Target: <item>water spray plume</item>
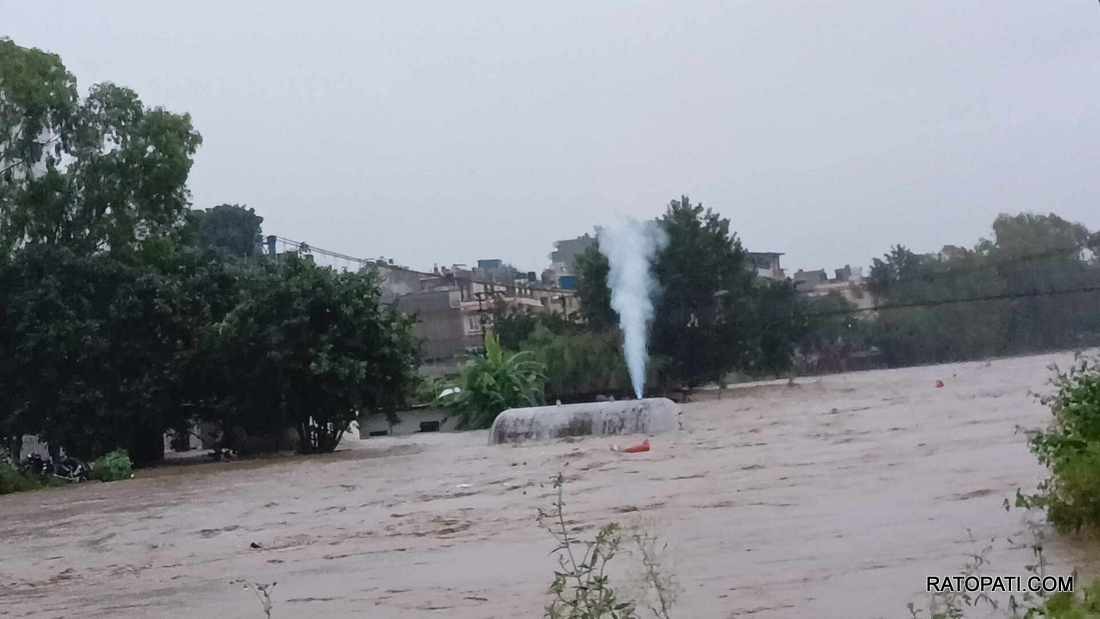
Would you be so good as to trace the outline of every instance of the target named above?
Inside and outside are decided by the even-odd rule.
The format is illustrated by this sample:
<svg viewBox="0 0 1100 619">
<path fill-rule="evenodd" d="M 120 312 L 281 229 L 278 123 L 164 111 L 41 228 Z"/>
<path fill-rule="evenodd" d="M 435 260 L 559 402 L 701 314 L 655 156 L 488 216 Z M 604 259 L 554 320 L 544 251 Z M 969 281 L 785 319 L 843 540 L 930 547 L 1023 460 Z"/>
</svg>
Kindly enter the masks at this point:
<svg viewBox="0 0 1100 619">
<path fill-rule="evenodd" d="M 615 226 L 602 229 L 599 235 L 599 249 L 609 260 L 608 284 L 611 291 L 611 306 L 618 313 L 620 325 L 624 338 L 624 354 L 635 394 L 640 399 L 643 395 L 646 375 L 648 323 L 652 320 L 654 312 L 652 297 L 657 285 L 651 271 L 651 264 L 657 251 L 663 247 L 666 241 L 664 233 L 655 222 L 639 222 L 635 220 L 627 220 Z"/>
</svg>

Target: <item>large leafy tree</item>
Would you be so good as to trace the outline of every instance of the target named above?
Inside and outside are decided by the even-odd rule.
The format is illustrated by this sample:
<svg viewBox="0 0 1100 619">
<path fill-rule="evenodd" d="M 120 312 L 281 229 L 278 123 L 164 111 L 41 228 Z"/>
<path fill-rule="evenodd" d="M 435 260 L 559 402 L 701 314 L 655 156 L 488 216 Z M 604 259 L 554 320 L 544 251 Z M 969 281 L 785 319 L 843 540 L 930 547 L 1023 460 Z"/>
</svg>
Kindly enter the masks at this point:
<svg viewBox="0 0 1100 619">
<path fill-rule="evenodd" d="M 621 335 L 614 331 L 579 333 L 555 333 L 540 324 L 524 344 L 524 349 L 533 353 L 534 360 L 541 364 L 545 373 L 545 392 L 547 401 L 578 401 L 598 395 L 618 395 L 625 396 L 633 392 L 622 351 Z M 654 368 L 652 363 L 648 368 L 653 375 Z"/>
<path fill-rule="evenodd" d="M 684 197 L 671 202 L 658 222 L 669 241 L 654 259 L 653 269 L 659 289 L 651 331 L 649 351 L 658 361 L 664 381 L 690 385 L 720 380 L 733 368 L 755 373 L 775 373 L 788 369 L 795 345 L 807 328 L 806 311 L 790 283 L 758 280 L 748 266 L 746 254 L 728 219 Z M 614 325 L 618 319 L 610 306 L 607 259 L 594 247 L 578 257 L 578 292 L 587 325 L 598 331 Z"/>
<path fill-rule="evenodd" d="M 609 329 L 617 324 L 618 318 L 611 306 L 611 294 L 608 286 L 609 264 L 607 257 L 599 251 L 598 244 L 588 248 L 577 256 L 576 267 L 578 277 L 577 286 L 577 294 L 580 301 L 580 313 L 591 330 L 602 331 Z"/>
<path fill-rule="evenodd" d="M 1090 290 L 1100 284 L 1100 270 L 1085 250 L 1095 243 L 1095 236 L 1083 226 L 1052 215 L 1024 214 L 999 216 L 993 223 L 994 239 L 979 241 L 973 249 L 955 248 L 936 254 L 917 254 L 900 245 L 881 258 L 874 260 L 868 285 L 881 306 L 874 324 L 874 341 L 891 365 L 951 361 L 992 355 L 1088 345 L 1100 338 L 1100 293 Z"/>
<path fill-rule="evenodd" d="M 749 334 L 749 342 L 744 355 L 739 361 L 740 366 L 755 374 L 779 375 L 792 367 L 795 349 L 812 327 L 808 300 L 799 295 L 791 281 L 775 281 L 759 278 L 754 280 L 747 317 L 741 328 Z"/>
<path fill-rule="evenodd" d="M 992 265 L 991 258 L 987 253 L 959 249 L 947 256 L 917 254 L 899 244 L 881 259 L 874 259 L 868 286 L 881 307 L 874 323 L 875 342 L 881 349 L 887 363 L 893 365 L 923 362 L 945 362 L 1004 352 L 1006 343 L 1004 303 L 997 299 L 1005 290 Z"/>
<path fill-rule="evenodd" d="M 81 99 L 74 78 L 55 55 L 0 39 L 0 265 L 0 334 L 5 360 L 0 366 L 0 390 L 5 393 L 0 423 L 13 438 L 31 431 L 79 455 L 93 455 L 114 447 L 127 447 L 140 459 L 155 459 L 159 435 L 178 412 L 173 386 L 182 355 L 191 340 L 193 304 L 164 268 L 172 256 L 169 239 L 173 236 L 188 202 L 186 179 L 200 139 L 187 116 L 145 107 L 133 91 L 111 84 L 97 84 Z M 148 257 L 157 257 L 158 265 L 144 264 Z"/>
<path fill-rule="evenodd" d="M 1084 259 L 1083 253 L 1093 237 L 1085 226 L 1065 220 L 1053 214 L 1045 215 L 1023 213 L 1012 216 L 1003 214 L 993 222 L 994 240 L 991 246 L 986 245 L 1006 291 L 1019 296 L 1008 303 L 1007 315 L 1014 346 L 1026 349 L 1042 349 L 1082 344 L 1075 335 L 1099 327 L 1100 293 L 1065 293 L 1100 284 L 1096 268 L 1089 265 Z"/>
<path fill-rule="evenodd" d="M 251 257 L 258 254 L 262 235 L 262 227 L 263 217 L 257 215 L 254 209 L 235 204 L 223 204 L 204 210 L 191 210 L 186 215 L 186 222 L 183 233 L 186 241 L 204 249 L 210 250 L 225 256 L 240 257 Z"/>
<path fill-rule="evenodd" d="M 177 226 L 188 204 L 187 177 L 201 139 L 192 127 L 190 117 L 144 106 L 134 91 L 110 83 L 94 84 L 84 99 L 79 97 L 75 78 L 67 71 L 58 56 L 20 46 L 4 38 L 0 42 L 0 250 L 6 252 L 34 243 L 63 244 L 81 255 L 106 250 L 119 254 L 133 252 L 144 240 L 165 235 Z"/>
<path fill-rule="evenodd" d="M 239 303 L 213 329 L 210 358 L 217 370 L 224 373 L 218 382 L 225 389 L 224 396 L 211 411 L 230 430 L 237 425 L 249 433 L 272 433 L 292 427 L 298 431 L 300 452 L 333 451 L 350 423 L 363 414 L 393 412 L 416 379 L 417 345 L 412 333 L 412 320 L 381 302 L 381 289 L 373 273 L 341 273 L 289 255 L 277 261 L 259 263 Z"/>
<path fill-rule="evenodd" d="M 177 280 L 153 270 L 135 268 L 106 254 L 82 256 L 63 246 L 34 245 L 19 253 L 5 271 L 5 286 L 0 295 L 3 317 L 0 331 L 10 353 L 2 368 L 3 388 L 8 405 L 0 414 L 0 421 L 9 435 L 38 434 L 52 445 L 87 459 L 117 448 L 127 448 L 140 463 L 159 459 L 164 430 L 179 425 L 188 414 L 181 404 L 179 367 L 184 364 L 200 327 L 202 299 L 188 296 Z"/>
<path fill-rule="evenodd" d="M 661 291 L 652 328 L 651 351 L 667 358 L 666 377 L 673 381 L 693 385 L 712 380 L 720 380 L 724 374 L 739 365 L 747 365 L 751 360 L 752 333 L 750 328 L 754 274 L 746 265 L 746 255 L 737 236 L 731 229 L 729 220 L 685 197 L 671 202 L 659 221 L 669 241 L 657 257 L 654 269 Z"/>
<path fill-rule="evenodd" d="M 94 85 L 83 101 L 59 57 L 0 40 L 0 291 L 0 437 L 14 442 L 24 433 L 34 433 L 78 456 L 91 457 L 123 446 L 141 463 L 160 457 L 165 429 L 186 427 L 195 418 L 220 420 L 227 430 L 237 425 L 273 433 L 297 427 L 303 451 L 332 450 L 356 414 L 393 410 L 413 379 L 417 362 L 410 320 L 381 303 L 378 284 L 370 274 L 339 274 L 296 259 L 268 260 L 253 258 L 262 220 L 253 210 L 231 204 L 189 212 L 186 180 L 199 139 L 186 116 L 144 106 L 133 91 L 109 84 Z"/>
<path fill-rule="evenodd" d="M 846 371 L 849 354 L 857 350 L 865 350 L 868 344 L 867 322 L 861 319 L 856 311 L 857 307 L 836 291 L 823 296 L 804 299 L 804 306 L 806 322 L 804 333 L 798 344 L 800 355 L 800 370 L 810 373 Z"/>
</svg>

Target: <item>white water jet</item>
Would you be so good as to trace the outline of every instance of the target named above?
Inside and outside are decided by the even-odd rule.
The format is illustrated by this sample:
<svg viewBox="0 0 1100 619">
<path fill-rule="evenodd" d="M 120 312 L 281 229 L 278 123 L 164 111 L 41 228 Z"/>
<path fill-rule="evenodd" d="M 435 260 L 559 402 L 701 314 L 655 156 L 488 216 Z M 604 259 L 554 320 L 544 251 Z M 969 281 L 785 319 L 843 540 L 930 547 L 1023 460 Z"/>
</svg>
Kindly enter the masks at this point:
<svg viewBox="0 0 1100 619">
<path fill-rule="evenodd" d="M 599 249 L 609 260 L 608 284 L 611 291 L 611 306 L 618 313 L 620 325 L 624 338 L 624 353 L 635 395 L 640 400 L 643 396 L 646 375 L 648 324 L 653 318 L 654 311 L 652 297 L 657 286 L 650 267 L 655 255 L 666 243 L 665 233 L 654 221 L 640 222 L 630 219 L 612 227 L 603 228 L 599 234 Z"/>
</svg>

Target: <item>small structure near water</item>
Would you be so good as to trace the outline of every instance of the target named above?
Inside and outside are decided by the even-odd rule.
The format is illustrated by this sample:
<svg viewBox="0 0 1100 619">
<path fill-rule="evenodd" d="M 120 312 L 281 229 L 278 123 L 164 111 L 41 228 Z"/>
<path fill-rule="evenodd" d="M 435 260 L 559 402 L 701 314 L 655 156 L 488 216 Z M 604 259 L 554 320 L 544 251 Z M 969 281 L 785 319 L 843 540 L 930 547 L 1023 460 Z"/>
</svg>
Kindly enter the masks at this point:
<svg viewBox="0 0 1100 619">
<path fill-rule="evenodd" d="M 636 400 L 612 401 L 509 409 L 501 413 L 494 422 L 490 432 L 490 444 L 515 443 L 588 435 L 651 434 L 673 431 L 681 427 L 679 405 L 667 398 L 648 398 Z"/>
</svg>

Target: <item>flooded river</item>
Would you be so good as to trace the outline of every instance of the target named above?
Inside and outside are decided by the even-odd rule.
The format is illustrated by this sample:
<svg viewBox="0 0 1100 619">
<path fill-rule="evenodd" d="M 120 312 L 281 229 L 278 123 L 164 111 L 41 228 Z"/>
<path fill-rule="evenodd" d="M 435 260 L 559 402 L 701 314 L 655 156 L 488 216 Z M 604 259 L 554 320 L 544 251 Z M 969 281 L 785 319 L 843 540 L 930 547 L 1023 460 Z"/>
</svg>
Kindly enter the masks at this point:
<svg viewBox="0 0 1100 619">
<path fill-rule="evenodd" d="M 554 566 L 553 541 L 535 522 L 536 508 L 552 503 L 551 475 L 565 473 L 567 514 L 590 534 L 605 522 L 640 523 L 669 542 L 666 568 L 680 583 L 677 617 L 907 617 L 906 602 L 925 603 L 925 576 L 957 573 L 982 540 L 994 539 L 990 573 L 1023 575 L 1032 538 L 1021 510 L 1002 508 L 1018 487 L 1031 489 L 1042 473 L 1015 427 L 1045 424 L 1049 414 L 1028 393 L 1045 390 L 1050 361 L 1069 362 L 1070 355 L 1048 355 L 963 364 L 847 374 L 731 389 L 723 398 L 685 405 L 685 431 L 652 437 L 652 452 L 628 455 L 608 449 L 627 440 L 601 437 L 520 447 L 488 446 L 485 432 L 346 441 L 338 453 L 318 457 L 164 467 L 133 480 L 0 497 L 0 617 L 263 617 L 259 603 L 236 579 L 276 584 L 273 617 L 387 617 L 508 618 L 541 616 Z M 1075 566 L 1093 575 L 1100 552 L 1079 540 L 1053 539 L 1046 544 L 1051 573 L 1067 573 Z M 622 555 L 614 576 L 627 593 L 634 586 L 637 557 Z"/>
</svg>

